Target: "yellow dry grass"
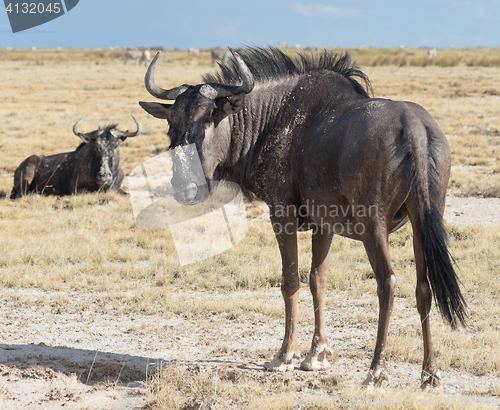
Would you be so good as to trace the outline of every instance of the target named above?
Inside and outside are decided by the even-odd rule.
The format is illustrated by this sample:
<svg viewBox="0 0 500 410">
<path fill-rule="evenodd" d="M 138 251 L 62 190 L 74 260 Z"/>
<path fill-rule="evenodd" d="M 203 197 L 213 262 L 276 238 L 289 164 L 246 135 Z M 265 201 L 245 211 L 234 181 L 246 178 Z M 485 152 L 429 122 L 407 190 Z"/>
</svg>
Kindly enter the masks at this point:
<svg viewBox="0 0 500 410">
<path fill-rule="evenodd" d="M 448 137 L 452 153 L 452 172 L 450 182 L 450 193 L 462 196 L 475 196 L 500 197 L 500 76 L 497 68 L 487 67 L 470 67 L 466 66 L 446 67 L 433 66 L 421 67 L 388 67 L 366 67 L 365 71 L 373 83 L 375 95 L 397 100 L 403 100 L 416 102 L 425 107 L 434 117 Z"/>
<path fill-rule="evenodd" d="M 128 198 L 111 192 L 61 198 L 31 196 L 12 202 L 7 199 L 0 200 L 1 249 L 0 260 L 0 287 L 32 287 L 49 290 L 83 289 L 107 292 L 103 304 L 110 303 L 120 312 L 162 312 L 173 314 L 189 311 L 194 314 L 206 310 L 218 312 L 260 312 L 277 318 L 282 314 L 281 307 L 261 301 L 250 303 L 232 297 L 223 305 L 208 301 L 192 304 L 170 297 L 178 289 L 236 291 L 280 286 L 281 275 L 279 254 L 270 226 L 264 222 L 252 223 L 247 238 L 229 251 L 196 264 L 179 267 L 169 230 L 139 228 L 135 223 Z M 128 174 L 137 165 L 167 148 L 166 124 L 145 114 L 137 104 L 139 100 L 151 100 L 143 85 L 144 66 L 123 65 L 119 53 L 85 50 L 22 52 L 0 50 L 0 70 L 2 74 L 0 193 L 9 196 L 14 170 L 23 159 L 34 153 L 47 155 L 73 149 L 80 143 L 70 129 L 80 116 L 85 116 L 80 129 L 87 131 L 109 123 L 119 122 L 121 129 L 135 128 L 129 114 L 134 114 L 144 126 L 144 135 L 126 141 L 121 148 L 124 173 Z M 377 96 L 419 102 L 432 114 L 449 137 L 453 158 L 450 190 L 457 195 L 500 196 L 500 72 L 496 68 L 460 65 L 447 66 L 365 66 Z M 472 226 L 450 226 L 450 244 L 471 310 L 471 319 L 469 328 L 452 332 L 434 316 L 433 325 L 438 362 L 443 369 L 453 368 L 479 375 L 500 376 L 500 361 L 496 352 L 500 351 L 500 233 L 498 227 Z M 243 404 L 249 408 L 291 408 L 290 394 L 297 391 L 293 376 L 260 375 L 261 380 L 234 370 L 214 370 L 211 374 L 182 367 L 170 369 L 151 382 L 151 407 L 176 408 L 202 402 L 209 406 L 238 402 L 238 397 L 244 397 Z M 352 323 L 374 323 L 376 319 L 375 283 L 362 244 L 336 237 L 332 249 L 329 293 L 344 289 L 361 298 L 370 297 L 373 310 L 353 314 Z M 407 226 L 391 236 L 393 265 L 398 279 L 396 297 L 417 318 L 414 300 L 415 279 L 411 229 Z M 164 52 L 157 71 L 157 82 L 165 87 L 199 82 L 203 73 L 213 70 L 207 53 L 197 61 L 181 50 Z M 421 360 L 421 337 L 417 319 L 413 328 L 391 328 L 387 355 L 390 362 L 417 363 Z M 310 263 L 310 234 L 304 233 L 299 238 L 301 280 L 306 284 Z M 324 391 L 349 397 L 350 391 L 339 388 L 331 381 L 325 381 Z M 63 311 L 68 301 L 63 298 L 51 302 Z M 259 216 L 261 210 L 248 203 L 249 214 Z M 394 400 L 409 392 L 388 392 Z M 18 303 L 35 305 L 44 301 L 23 300 Z"/>
</svg>

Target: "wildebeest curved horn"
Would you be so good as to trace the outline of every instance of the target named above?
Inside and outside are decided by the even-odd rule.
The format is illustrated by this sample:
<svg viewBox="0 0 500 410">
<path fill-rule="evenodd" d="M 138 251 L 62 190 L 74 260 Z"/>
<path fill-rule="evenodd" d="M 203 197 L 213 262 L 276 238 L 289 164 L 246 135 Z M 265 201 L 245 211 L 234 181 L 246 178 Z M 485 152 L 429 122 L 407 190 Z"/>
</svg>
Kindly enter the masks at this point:
<svg viewBox="0 0 500 410">
<path fill-rule="evenodd" d="M 236 68 L 242 80 L 242 85 L 234 86 L 222 84 L 207 84 L 202 87 L 201 93 L 210 98 L 216 99 L 214 98 L 228 97 L 233 95 L 242 94 L 242 93 L 247 94 L 251 92 L 254 86 L 254 79 L 252 73 L 239 54 L 231 48 L 229 48 L 236 62 Z"/>
<path fill-rule="evenodd" d="M 145 85 L 148 92 L 153 96 L 160 99 L 169 100 L 174 100 L 187 89 L 187 85 L 182 85 L 169 90 L 163 89 L 156 85 L 154 78 L 155 67 L 158 59 L 160 55 L 160 52 L 158 52 L 150 64 L 146 73 L 145 78 Z"/>
<path fill-rule="evenodd" d="M 139 121 L 134 117 L 136 116 L 131 115 L 135 122 L 137 127 L 137 129 L 135 132 L 123 131 L 116 129 L 112 132 L 117 138 L 121 138 L 126 139 L 124 138 L 134 137 L 138 135 L 142 132 L 142 126 Z"/>
<path fill-rule="evenodd" d="M 93 138 L 95 131 L 94 131 L 87 133 L 83 133 L 79 132 L 78 128 L 79 124 L 82 120 L 85 117 L 82 117 L 74 124 L 73 129 L 74 134 L 80 138 L 84 141 L 87 141 Z"/>
</svg>

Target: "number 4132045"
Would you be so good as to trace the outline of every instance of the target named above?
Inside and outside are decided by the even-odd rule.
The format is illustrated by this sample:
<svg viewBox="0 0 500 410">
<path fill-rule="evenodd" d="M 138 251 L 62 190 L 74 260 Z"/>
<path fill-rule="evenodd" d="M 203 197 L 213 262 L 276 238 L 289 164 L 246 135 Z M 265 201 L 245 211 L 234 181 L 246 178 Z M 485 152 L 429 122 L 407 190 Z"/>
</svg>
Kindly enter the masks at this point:
<svg viewBox="0 0 500 410">
<path fill-rule="evenodd" d="M 14 3 L 9 3 L 6 8 L 7 13 L 13 13 L 20 14 L 18 13 L 29 14 L 42 14 L 46 13 L 53 14 L 51 13 L 57 14 L 61 13 L 61 3 L 50 3 L 46 4 L 42 3 Z"/>
</svg>

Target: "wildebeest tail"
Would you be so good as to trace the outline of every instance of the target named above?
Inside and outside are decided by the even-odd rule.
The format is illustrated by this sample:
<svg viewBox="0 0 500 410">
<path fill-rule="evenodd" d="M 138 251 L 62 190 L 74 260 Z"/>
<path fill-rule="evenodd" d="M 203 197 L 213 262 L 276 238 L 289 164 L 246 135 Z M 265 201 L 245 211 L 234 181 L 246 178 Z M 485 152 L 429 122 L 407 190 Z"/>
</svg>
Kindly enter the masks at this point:
<svg viewBox="0 0 500 410">
<path fill-rule="evenodd" d="M 458 321 L 465 326 L 466 322 L 466 303 L 459 286 L 459 280 L 454 268 L 454 262 L 446 243 L 447 236 L 441 215 L 437 208 L 431 205 L 431 211 L 424 214 L 422 233 L 423 250 L 428 272 L 428 278 L 434 297 L 437 306 L 443 316 L 450 324 L 455 329 Z"/>
<path fill-rule="evenodd" d="M 439 172 L 447 172 L 439 155 L 442 150 L 441 143 L 432 132 L 427 130 L 419 119 L 414 115 L 409 115 L 409 126 L 406 133 L 410 147 L 407 164 L 407 171 L 411 180 L 411 184 L 416 200 L 424 257 L 427 269 L 427 277 L 433 294 L 434 300 L 442 316 L 448 321 L 452 328 L 456 328 L 458 322 L 465 326 L 467 314 L 467 305 L 460 289 L 460 281 L 454 269 L 455 262 L 447 247 L 447 234 L 438 205 L 443 200 L 445 187 L 443 182 L 439 183 Z"/>
</svg>

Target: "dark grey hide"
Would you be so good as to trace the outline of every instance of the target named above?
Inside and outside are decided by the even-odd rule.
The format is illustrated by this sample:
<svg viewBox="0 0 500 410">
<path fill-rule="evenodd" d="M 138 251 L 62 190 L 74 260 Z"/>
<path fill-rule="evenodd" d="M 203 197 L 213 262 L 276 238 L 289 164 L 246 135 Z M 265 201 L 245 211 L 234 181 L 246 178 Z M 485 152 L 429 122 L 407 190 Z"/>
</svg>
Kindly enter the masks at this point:
<svg viewBox="0 0 500 410">
<path fill-rule="evenodd" d="M 119 190 L 123 181 L 124 175 L 120 165 L 119 144 L 127 138 L 139 135 L 142 130 L 141 124 L 132 116 L 137 126 L 137 132 L 119 131 L 114 124 L 88 133 L 82 133 L 78 131 L 78 125 L 83 118 L 76 122 L 72 131 L 84 141 L 75 151 L 47 156 L 32 155 L 23 161 L 16 170 L 14 174 L 14 185 L 10 198 L 14 199 L 32 192 L 48 195 L 68 195 L 83 192 L 94 192 L 100 190 Z"/>
<path fill-rule="evenodd" d="M 433 294 L 438 309 L 453 327 L 466 319 L 466 306 L 446 244 L 446 234 L 442 219 L 450 170 L 450 150 L 444 134 L 429 113 L 415 103 L 369 97 L 370 84 L 366 76 L 351 64 L 349 55 L 337 56 L 325 52 L 318 56 L 304 56 L 294 61 L 277 49 L 247 49 L 233 55 L 233 61 L 222 67 L 219 75 L 205 77 L 205 84 L 180 86 L 166 91 L 154 83 L 154 70 L 158 55 L 153 60 L 146 75 L 146 87 L 153 96 L 165 100 L 174 100 L 173 104 L 140 102 L 141 106 L 152 115 L 168 120 L 172 149 L 190 143 L 196 143 L 206 180 L 224 179 L 236 182 L 245 192 L 258 196 L 270 206 L 271 220 L 282 257 L 282 293 L 285 303 L 285 333 L 282 346 L 271 362 L 264 364 L 267 370 L 293 370 L 293 359 L 300 357 L 297 333 L 299 282 L 297 252 L 297 231 L 312 229 L 312 258 L 310 284 L 314 304 L 315 326 L 311 348 L 300 366 L 306 370 L 324 369 L 329 366 L 326 356 L 331 352 L 327 339 L 324 314 L 324 305 L 331 241 L 335 234 L 362 241 L 375 275 L 379 302 L 379 323 L 373 358 L 365 385 L 378 385 L 385 380 L 385 349 L 396 280 L 390 261 L 388 235 L 411 220 L 417 277 L 416 296 L 423 336 L 422 387 L 438 385 L 440 378 L 432 347 L 429 316 Z M 192 184 L 187 194 L 177 200 L 187 204 L 199 201 L 205 193 L 195 193 Z M 181 163 L 173 171 L 186 186 L 190 170 L 183 170 Z"/>
</svg>

